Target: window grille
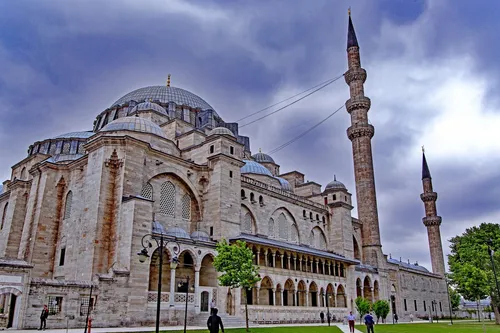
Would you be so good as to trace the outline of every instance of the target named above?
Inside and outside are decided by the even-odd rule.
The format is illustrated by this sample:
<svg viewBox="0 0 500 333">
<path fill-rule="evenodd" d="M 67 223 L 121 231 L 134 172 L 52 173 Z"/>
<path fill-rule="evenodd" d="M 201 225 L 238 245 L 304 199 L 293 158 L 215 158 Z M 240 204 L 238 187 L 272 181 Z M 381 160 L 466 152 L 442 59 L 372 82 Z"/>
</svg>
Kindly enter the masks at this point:
<svg viewBox="0 0 500 333">
<path fill-rule="evenodd" d="M 187 194 L 185 194 L 182 198 L 182 218 L 186 220 L 190 220 L 191 218 L 191 197 Z"/>
<path fill-rule="evenodd" d="M 80 316 L 86 316 L 88 312 L 90 313 L 94 308 L 95 301 L 94 297 L 90 298 L 87 296 L 81 296 L 80 301 Z"/>
<path fill-rule="evenodd" d="M 63 143 L 62 154 L 70 154 L 70 150 L 71 142 L 69 141 Z"/>
<path fill-rule="evenodd" d="M 48 299 L 48 307 L 49 315 L 54 315 L 60 313 L 62 310 L 62 305 L 63 297 L 57 296 L 49 296 Z"/>
<path fill-rule="evenodd" d="M 274 220 L 271 218 L 270 217 L 268 224 L 268 236 L 272 238 L 274 238 Z"/>
<path fill-rule="evenodd" d="M 252 219 L 250 213 L 246 213 L 243 219 L 242 223 L 242 227 L 243 231 L 251 233 L 252 229 Z"/>
<path fill-rule="evenodd" d="M 166 181 L 168 182 L 164 182 L 161 186 L 160 201 L 160 213 L 163 214 L 174 217 L 175 215 L 175 187 L 170 181 Z"/>
<path fill-rule="evenodd" d="M 153 200 L 153 188 L 152 186 L 148 181 L 143 187 L 141 191 L 141 196 L 144 198 L 151 200 Z"/>
<path fill-rule="evenodd" d="M 66 197 L 65 209 L 64 214 L 64 219 L 66 219 L 70 218 L 71 214 L 72 198 L 72 191 L 69 191 Z"/>
<path fill-rule="evenodd" d="M 284 214 L 282 213 L 281 213 L 278 218 L 279 237 L 282 239 L 287 240 L 288 238 L 288 227 L 286 218 Z"/>
</svg>

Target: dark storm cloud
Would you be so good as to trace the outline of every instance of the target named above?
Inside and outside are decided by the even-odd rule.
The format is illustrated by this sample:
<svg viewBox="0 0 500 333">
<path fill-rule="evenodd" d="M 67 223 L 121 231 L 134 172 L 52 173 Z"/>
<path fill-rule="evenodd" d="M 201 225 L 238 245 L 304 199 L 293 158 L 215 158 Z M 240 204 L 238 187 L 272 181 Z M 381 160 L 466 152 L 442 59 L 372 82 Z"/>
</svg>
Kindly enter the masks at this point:
<svg viewBox="0 0 500 333">
<path fill-rule="evenodd" d="M 139 7 L 135 1 L 52 1 L 48 2 L 22 0 L 13 2 L 0 2 L 0 115 L 3 119 L 0 123 L 0 175 L 8 179 L 10 166 L 25 157 L 26 148 L 34 141 L 66 132 L 90 129 L 96 115 L 126 93 L 142 86 L 163 84 L 168 73 L 172 73 L 172 84 L 192 91 L 205 99 L 228 121 L 233 121 L 344 72 L 346 68 L 346 7 L 351 6 L 364 64 L 368 71 L 367 96 L 374 97 L 369 115 L 375 130 L 373 149 L 384 251 L 428 263 L 427 238 L 421 220 L 423 209 L 419 196 L 421 189 L 419 160 L 402 161 L 410 148 L 420 144 L 423 131 L 439 114 L 439 110 L 400 98 L 399 87 L 390 85 L 391 76 L 375 71 L 381 61 L 399 63 L 407 50 L 402 40 L 384 37 L 384 25 L 391 24 L 395 32 L 428 16 L 423 29 L 422 62 L 432 63 L 458 53 L 473 55 L 477 69 L 497 79 L 499 48 L 491 43 L 495 38 L 499 4 L 492 2 L 477 5 L 465 0 L 449 2 L 447 6 L 430 5 L 424 1 L 383 0 L 331 1 L 205 1 L 170 2 L 172 8 L 167 8 L 163 1 L 143 1 Z M 296 169 L 305 173 L 307 179 L 326 184 L 336 175 L 355 194 L 351 144 L 346 135 L 350 120 L 346 111 L 342 110 L 317 129 L 273 156 L 284 172 Z M 443 231 L 455 231 L 456 225 L 466 224 L 469 219 L 498 212 L 493 202 L 500 179 L 495 173 L 469 171 L 475 163 L 465 160 L 454 164 L 430 163 L 436 189 L 440 196 L 438 209 L 443 217 Z M 251 137 L 252 151 L 268 151 L 290 140 L 334 111 L 348 98 L 348 87 L 341 81 L 284 111 L 256 124 L 242 128 L 240 133 Z M 495 85 L 486 87 L 492 92 L 498 91 Z M 472 189 L 477 193 L 474 197 L 466 196 Z M 434 92 L 420 91 L 423 96 Z M 414 89 L 410 82 L 406 90 Z M 405 246 L 401 241 L 416 245 Z"/>
</svg>

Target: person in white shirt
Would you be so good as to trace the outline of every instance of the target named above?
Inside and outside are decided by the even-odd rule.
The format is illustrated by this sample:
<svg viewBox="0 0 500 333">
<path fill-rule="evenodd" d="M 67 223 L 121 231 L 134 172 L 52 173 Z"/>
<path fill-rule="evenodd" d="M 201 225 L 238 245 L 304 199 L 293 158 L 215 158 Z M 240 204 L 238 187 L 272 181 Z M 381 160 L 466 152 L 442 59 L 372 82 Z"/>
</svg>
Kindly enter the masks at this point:
<svg viewBox="0 0 500 333">
<path fill-rule="evenodd" d="M 347 316 L 349 327 L 350 332 L 353 333 L 355 332 L 354 329 L 355 322 L 356 318 L 354 314 L 353 316 L 352 310 L 348 316 Z"/>
</svg>

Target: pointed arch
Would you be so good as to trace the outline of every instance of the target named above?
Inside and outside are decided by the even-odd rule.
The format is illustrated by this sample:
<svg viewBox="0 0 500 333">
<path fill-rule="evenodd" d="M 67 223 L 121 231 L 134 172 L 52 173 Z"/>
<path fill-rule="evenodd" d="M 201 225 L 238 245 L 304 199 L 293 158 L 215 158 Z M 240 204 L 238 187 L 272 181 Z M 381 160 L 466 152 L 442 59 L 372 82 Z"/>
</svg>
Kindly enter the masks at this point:
<svg viewBox="0 0 500 333">
<path fill-rule="evenodd" d="M 371 302 L 373 302 L 372 292 L 373 290 L 371 284 L 371 280 L 369 276 L 367 276 L 364 278 L 363 287 L 364 298 L 370 301 Z"/>
<path fill-rule="evenodd" d="M 259 305 L 274 305 L 274 299 L 273 294 L 274 284 L 272 280 L 269 276 L 265 276 L 260 283 L 259 294 Z"/>
<path fill-rule="evenodd" d="M 362 285 L 361 280 L 359 277 L 356 281 L 356 297 L 363 297 Z"/>
<path fill-rule="evenodd" d="M 347 307 L 347 301 L 344 287 L 340 284 L 339 285 L 337 289 L 337 307 Z"/>
<path fill-rule="evenodd" d="M 361 260 L 361 252 L 359 246 L 359 244 L 356 239 L 354 235 L 353 236 L 353 244 L 354 258 L 358 260 Z"/>
<path fill-rule="evenodd" d="M 4 207 L 2 213 L 2 217 L 0 226 L 0 230 L 2 230 L 4 228 L 7 212 L 8 206 L 8 202 L 7 202 Z"/>
<path fill-rule="evenodd" d="M 165 181 L 167 182 L 162 183 L 160 189 L 160 207 L 159 211 L 160 213 L 168 216 L 175 217 L 175 201 L 176 189 L 174 184 L 169 181 Z"/>
<path fill-rule="evenodd" d="M 153 200 L 153 187 L 150 182 L 148 182 L 144 184 L 142 189 L 141 192 L 141 197 L 145 198 L 146 199 Z"/>
<path fill-rule="evenodd" d="M 71 217 L 72 198 L 73 197 L 72 192 L 73 191 L 69 191 L 66 196 L 65 205 L 64 215 L 64 219 L 67 219 Z"/>
<path fill-rule="evenodd" d="M 240 218 L 240 222 L 241 232 L 250 234 L 254 234 L 257 233 L 257 227 L 256 225 L 254 216 L 250 209 L 244 205 L 242 205 L 241 213 Z"/>
<path fill-rule="evenodd" d="M 281 213 L 278 217 L 278 230 L 279 238 L 283 239 L 284 240 L 288 240 L 288 232 L 289 234 L 288 227 L 288 222 L 284 213 Z"/>
<path fill-rule="evenodd" d="M 23 167 L 20 174 L 20 178 L 21 180 L 25 180 L 26 178 L 26 167 Z"/>
<path fill-rule="evenodd" d="M 373 296 L 374 300 L 373 301 L 375 302 L 379 300 L 379 285 L 378 281 L 375 280 L 374 283 L 373 292 L 374 298 Z"/>
<path fill-rule="evenodd" d="M 270 218 L 268 222 L 268 237 L 273 238 L 275 237 L 275 226 L 274 219 L 272 218 Z"/>
<path fill-rule="evenodd" d="M 310 235 L 310 245 L 313 247 L 324 250 L 327 250 L 328 245 L 327 244 L 327 240 L 325 235 L 323 231 L 320 227 L 316 226 L 316 227 L 312 228 Z"/>
</svg>

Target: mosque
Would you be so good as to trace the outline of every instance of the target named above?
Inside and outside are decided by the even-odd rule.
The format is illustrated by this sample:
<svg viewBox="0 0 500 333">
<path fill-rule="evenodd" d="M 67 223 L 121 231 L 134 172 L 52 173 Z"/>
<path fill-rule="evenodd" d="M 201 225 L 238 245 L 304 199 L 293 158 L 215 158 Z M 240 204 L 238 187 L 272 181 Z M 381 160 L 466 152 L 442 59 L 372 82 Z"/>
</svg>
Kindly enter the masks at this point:
<svg viewBox="0 0 500 333">
<path fill-rule="evenodd" d="M 347 49 L 348 69 L 344 76 L 351 93 L 345 107 L 352 120 L 346 134 L 352 145 L 359 218 L 352 217 L 352 193 L 336 178 L 325 186 L 310 181 L 298 170 L 282 172 L 278 163 L 269 154 L 251 152 L 250 138 L 240 134 L 237 123 L 227 123 L 211 105 L 194 93 L 169 85 L 145 87 L 129 92 L 96 116 L 92 130 L 64 134 L 35 142 L 28 148 L 28 156 L 12 166 L 12 177 L 4 182 L 0 194 L 0 327 L 37 328 L 43 304 L 49 307 L 48 328 L 84 327 L 89 308 L 93 327 L 154 325 L 159 296 L 161 325 L 183 324 L 185 306 L 189 324 L 206 321 L 211 301 L 215 302 L 226 323 L 239 323 L 244 317 L 244 303 L 248 304 L 250 320 L 255 323 L 299 323 L 320 321 L 320 312 L 329 312 L 338 320 L 355 308 L 354 301 L 359 295 L 373 301 L 383 299 L 391 302 L 391 315 L 422 317 L 447 315 L 449 310 L 440 229 L 441 220 L 436 211 L 437 194 L 433 191 L 430 173 L 424 155 L 422 173 L 423 191 L 421 198 L 425 207 L 424 225 L 428 231 L 432 271 L 417 264 L 394 259 L 382 253 L 380 237 L 371 143 L 375 128 L 368 121 L 369 99 L 364 94 L 365 70 L 361 67 L 359 48 L 352 21 L 349 15 Z M 262 280 L 249 292 L 219 286 L 213 263 L 216 242 L 223 238 L 231 241 L 244 240 L 251 249 Z M 163 240 L 162 251 L 158 243 L 161 234 Z"/>
</svg>

